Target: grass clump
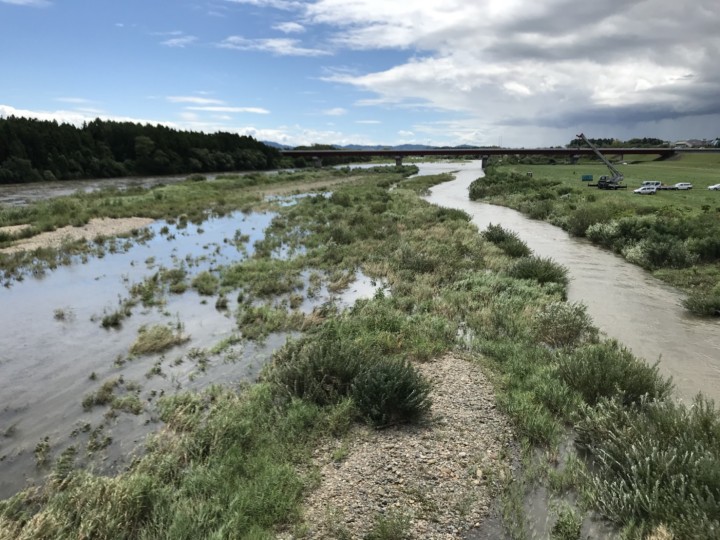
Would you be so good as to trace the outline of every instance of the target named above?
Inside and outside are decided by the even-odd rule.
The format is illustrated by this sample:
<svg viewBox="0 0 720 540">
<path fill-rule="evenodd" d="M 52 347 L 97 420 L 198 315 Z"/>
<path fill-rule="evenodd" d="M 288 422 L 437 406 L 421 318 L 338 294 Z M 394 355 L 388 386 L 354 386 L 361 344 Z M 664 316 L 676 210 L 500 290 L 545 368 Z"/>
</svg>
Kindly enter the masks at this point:
<svg viewBox="0 0 720 540">
<path fill-rule="evenodd" d="M 562 505 L 557 511 L 557 515 L 556 520 L 552 528 L 550 535 L 550 540 L 578 540 L 581 536 L 582 518 L 576 511 L 567 505 Z"/>
<path fill-rule="evenodd" d="M 628 408 L 619 399 L 605 400 L 587 411 L 587 416 L 577 424 L 578 443 L 588 451 L 594 462 L 590 477 L 592 502 L 606 517 L 619 524 L 632 524 L 630 537 L 641 538 L 663 524 L 678 538 L 715 538 L 720 527 L 720 445 L 720 418 L 713 402 L 698 396 L 690 408 L 670 400 L 658 401 L 644 400 Z"/>
<path fill-rule="evenodd" d="M 585 340 L 591 340 L 597 337 L 597 329 L 592 325 L 592 321 L 583 304 L 575 303 L 570 304 L 565 302 L 551 302 L 542 307 L 534 316 L 531 323 L 534 334 L 537 340 L 553 347 L 565 347 L 573 345 Z"/>
<path fill-rule="evenodd" d="M 512 277 L 519 279 L 533 279 L 541 284 L 552 283 L 557 283 L 566 288 L 569 282 L 567 269 L 549 258 L 545 258 L 534 256 L 520 258 L 508 269 L 508 274 Z"/>
<path fill-rule="evenodd" d="M 586 404 L 595 405 L 600 399 L 616 396 L 625 404 L 638 403 L 644 395 L 651 399 L 664 399 L 670 396 L 673 382 L 662 377 L 659 373 L 657 364 L 651 366 L 631 355 L 633 354 L 614 340 L 597 344 L 590 344 L 561 355 L 558 360 L 558 374 L 563 381 L 581 394 Z"/>
<path fill-rule="evenodd" d="M 384 427 L 395 424 L 416 421 L 429 411 L 431 403 L 429 396 L 431 385 L 408 361 L 396 360 L 378 362 L 366 368 L 353 382 L 351 394 L 360 413 L 373 425 L 377 427 Z"/>
<path fill-rule="evenodd" d="M 130 353 L 134 355 L 144 355 L 162 352 L 189 340 L 189 337 L 182 333 L 182 328 L 173 329 L 169 326 L 163 325 L 154 325 L 149 327 L 143 326 L 139 329 L 139 333 L 137 338 L 130 349 Z"/>
<path fill-rule="evenodd" d="M 484 238 L 496 245 L 508 255 L 515 258 L 522 257 L 527 257 L 531 255 L 531 251 L 527 244 L 521 240 L 515 232 L 504 229 L 501 225 L 496 225 L 490 224 L 483 234 Z"/>
<path fill-rule="evenodd" d="M 409 530 L 410 526 L 410 519 L 407 515 L 399 513 L 389 513 L 387 514 L 379 514 L 375 519 L 371 530 L 365 535 L 364 540 L 408 540 L 412 537 Z"/>
<path fill-rule="evenodd" d="M 196 276 L 192 281 L 192 287 L 197 290 L 200 295 L 211 296 L 217 293 L 220 283 L 219 279 L 214 275 L 208 271 L 203 271 Z"/>
</svg>

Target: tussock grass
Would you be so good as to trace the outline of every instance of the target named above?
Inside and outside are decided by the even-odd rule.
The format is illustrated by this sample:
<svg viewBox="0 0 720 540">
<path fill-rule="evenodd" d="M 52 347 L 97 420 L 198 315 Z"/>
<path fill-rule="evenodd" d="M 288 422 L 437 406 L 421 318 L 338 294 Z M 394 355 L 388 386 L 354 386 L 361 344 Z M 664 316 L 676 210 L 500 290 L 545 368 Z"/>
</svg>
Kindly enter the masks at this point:
<svg viewBox="0 0 720 540">
<path fill-rule="evenodd" d="M 140 328 L 138 336 L 136 340 L 130 348 L 130 353 L 134 355 L 147 355 L 162 352 L 189 340 L 189 337 L 182 333 L 182 328 L 178 328 L 174 330 L 170 326 L 162 325 L 155 325 L 148 327 L 144 326 Z"/>
</svg>

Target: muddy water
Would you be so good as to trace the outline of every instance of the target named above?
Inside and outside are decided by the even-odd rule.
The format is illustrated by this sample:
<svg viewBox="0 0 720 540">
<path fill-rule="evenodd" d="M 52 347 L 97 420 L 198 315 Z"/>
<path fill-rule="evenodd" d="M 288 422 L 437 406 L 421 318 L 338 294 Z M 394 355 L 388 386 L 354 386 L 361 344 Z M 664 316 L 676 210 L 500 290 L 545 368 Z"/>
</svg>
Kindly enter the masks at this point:
<svg viewBox="0 0 720 540">
<path fill-rule="evenodd" d="M 473 222 L 483 231 L 490 223 L 498 224 L 517 233 L 537 255 L 551 258 L 567 267 L 571 280 L 568 293 L 570 301 L 584 303 L 597 326 L 610 337 L 618 339 L 637 355 L 652 363 L 659 360 L 662 372 L 674 378 L 677 398 L 688 401 L 699 392 L 720 401 L 720 322 L 716 319 L 701 319 L 687 314 L 681 305 L 682 293 L 658 280 L 647 272 L 614 254 L 596 247 L 584 240 L 571 237 L 559 228 L 541 221 L 532 220 L 512 209 L 468 200 L 468 186 L 483 174 L 478 162 L 464 163 L 435 163 L 420 166 L 421 174 L 436 174 L 441 172 L 458 171 L 455 180 L 434 187 L 426 200 L 441 206 L 462 209 L 472 216 Z"/>
<path fill-rule="evenodd" d="M 238 304 L 231 294 L 227 311 L 215 309 L 215 297 L 201 297 L 192 290 L 179 295 L 167 295 L 165 305 L 150 307 L 137 306 L 119 329 L 102 329 L 100 322 L 103 314 L 114 312 L 122 299 L 129 297 L 129 287 L 156 273 L 159 268 L 187 267 L 189 280 L 197 273 L 252 256 L 255 242 L 262 239 L 274 213 L 237 213 L 207 220 L 200 225 L 155 223 L 151 239 L 89 261 L 59 268 L 38 279 L 30 277 L 7 288 L 0 288 L 0 499 L 11 495 L 29 482 L 38 481 L 50 469 L 36 466 L 35 446 L 47 436 L 52 459 L 71 444 L 77 448 L 79 461 L 102 472 L 113 472 L 126 465 L 148 432 L 159 429 L 155 404 L 159 395 L 221 383 L 231 384 L 254 378 L 267 360 L 290 336 L 276 333 L 261 344 L 240 342 L 221 354 L 204 356 L 197 353 L 240 333 L 233 313 Z M 82 397 L 97 390 L 104 381 L 121 376 L 140 387 L 139 396 L 145 407 L 140 415 L 121 412 L 115 417 L 108 417 L 108 406 L 98 406 L 87 412 L 82 406 Z M 162 354 L 131 358 L 128 353 L 141 325 L 180 323 L 191 340 Z M 340 296 L 331 295 L 324 287 L 311 298 L 306 298 L 300 309 L 306 313 L 328 299 L 345 306 L 358 298 L 371 296 L 377 287 L 361 274 L 357 282 Z M 93 453 L 86 450 L 95 430 L 97 439 L 112 438 L 111 445 Z M 272 256 L 279 257 L 293 256 L 286 246 Z M 63 318 L 56 318 L 57 310 L 62 310 Z M 243 234 L 240 244 L 233 241 Z"/>
</svg>

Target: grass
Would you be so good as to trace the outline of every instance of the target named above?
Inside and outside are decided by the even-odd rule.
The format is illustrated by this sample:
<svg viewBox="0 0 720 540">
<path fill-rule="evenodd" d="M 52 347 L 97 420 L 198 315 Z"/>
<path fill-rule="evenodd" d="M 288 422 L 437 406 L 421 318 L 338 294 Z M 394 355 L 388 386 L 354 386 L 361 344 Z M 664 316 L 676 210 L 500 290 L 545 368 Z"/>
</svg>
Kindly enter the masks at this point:
<svg viewBox="0 0 720 540">
<path fill-rule="evenodd" d="M 144 326 L 139 329 L 138 336 L 136 340 L 130 348 L 130 354 L 135 355 L 147 355 L 162 352 L 189 340 L 189 337 L 182 333 L 182 328 L 178 328 L 174 329 L 166 325 L 153 325 L 149 327 Z"/>
</svg>

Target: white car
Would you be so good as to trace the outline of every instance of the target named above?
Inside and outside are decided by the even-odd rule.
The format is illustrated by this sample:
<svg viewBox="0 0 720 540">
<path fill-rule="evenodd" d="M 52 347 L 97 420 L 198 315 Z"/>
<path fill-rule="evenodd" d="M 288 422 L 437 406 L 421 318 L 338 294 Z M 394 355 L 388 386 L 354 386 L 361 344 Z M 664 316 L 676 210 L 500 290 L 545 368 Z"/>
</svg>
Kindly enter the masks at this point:
<svg viewBox="0 0 720 540">
<path fill-rule="evenodd" d="M 641 194 L 649 194 L 647 195 L 656 194 L 657 190 L 655 186 L 644 185 L 639 188 L 634 190 L 634 193 Z"/>
<path fill-rule="evenodd" d="M 713 184 L 715 185 L 711 185 L 707 188 L 710 190 L 713 190 L 720 191 L 720 184 Z"/>
<path fill-rule="evenodd" d="M 693 188 L 693 184 L 684 182 L 682 183 L 677 183 L 672 187 L 677 190 L 689 190 Z"/>
</svg>

